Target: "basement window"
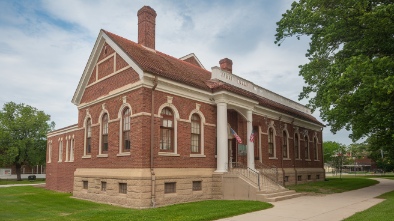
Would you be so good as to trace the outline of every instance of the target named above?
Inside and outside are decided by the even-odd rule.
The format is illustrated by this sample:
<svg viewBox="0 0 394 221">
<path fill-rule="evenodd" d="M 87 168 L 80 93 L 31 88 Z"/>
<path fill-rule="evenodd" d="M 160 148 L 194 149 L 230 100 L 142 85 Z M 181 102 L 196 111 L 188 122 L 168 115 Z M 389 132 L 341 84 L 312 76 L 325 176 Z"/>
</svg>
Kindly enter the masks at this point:
<svg viewBox="0 0 394 221">
<path fill-rule="evenodd" d="M 107 182 L 101 182 L 101 191 L 105 192 L 106 190 L 106 188 Z"/>
<path fill-rule="evenodd" d="M 298 175 L 297 180 L 298 181 L 302 181 L 302 175 Z"/>
<path fill-rule="evenodd" d="M 201 191 L 202 189 L 202 181 L 193 181 L 193 188 L 192 186 L 193 191 Z"/>
<path fill-rule="evenodd" d="M 316 179 L 319 180 L 320 179 L 320 175 L 316 175 Z"/>
<path fill-rule="evenodd" d="M 176 182 L 167 182 L 169 183 L 165 183 L 164 193 L 168 194 L 169 193 L 176 193 Z"/>
<path fill-rule="evenodd" d="M 88 181 L 83 181 L 83 189 L 88 189 Z"/>
<path fill-rule="evenodd" d="M 126 194 L 127 194 L 127 183 L 119 183 L 119 193 Z"/>
<path fill-rule="evenodd" d="M 289 182 L 289 176 L 285 176 L 284 179 L 285 182 Z"/>
<path fill-rule="evenodd" d="M 311 180 L 311 175 L 308 175 L 308 180 Z"/>
</svg>

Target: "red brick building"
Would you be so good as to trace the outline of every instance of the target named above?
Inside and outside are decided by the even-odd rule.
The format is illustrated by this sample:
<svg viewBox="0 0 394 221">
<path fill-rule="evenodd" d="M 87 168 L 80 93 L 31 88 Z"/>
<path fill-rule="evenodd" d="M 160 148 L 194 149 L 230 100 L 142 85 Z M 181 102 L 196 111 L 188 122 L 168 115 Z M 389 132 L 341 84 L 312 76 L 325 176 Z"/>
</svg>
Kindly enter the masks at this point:
<svg viewBox="0 0 394 221">
<path fill-rule="evenodd" d="M 138 11 L 138 43 L 101 29 L 72 101 L 77 106 L 79 115 L 77 124 L 48 133 L 47 170 L 47 189 L 72 192 L 75 197 L 139 208 L 206 199 L 235 198 L 248 198 L 242 190 L 236 197 L 231 190 L 236 185 L 247 186 L 256 190 L 268 192 L 272 185 L 284 185 L 324 179 L 322 144 L 322 124 L 314 118 L 308 108 L 257 85 L 232 73 L 232 61 L 227 58 L 220 60 L 220 66 L 207 71 L 193 53 L 179 59 L 155 50 L 155 24 L 156 12 L 146 5 Z M 232 130 L 237 133 L 242 142 L 238 142 Z"/>
</svg>

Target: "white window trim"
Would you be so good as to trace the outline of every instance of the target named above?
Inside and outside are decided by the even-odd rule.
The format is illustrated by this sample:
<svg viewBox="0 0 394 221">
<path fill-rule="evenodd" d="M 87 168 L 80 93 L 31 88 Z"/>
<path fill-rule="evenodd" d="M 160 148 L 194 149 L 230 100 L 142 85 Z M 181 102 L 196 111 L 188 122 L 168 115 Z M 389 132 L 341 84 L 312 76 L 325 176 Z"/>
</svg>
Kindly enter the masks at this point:
<svg viewBox="0 0 394 221">
<path fill-rule="evenodd" d="M 201 150 L 199 154 L 195 154 L 191 153 L 190 156 L 191 157 L 206 157 L 204 153 L 204 145 L 205 141 L 204 130 L 204 126 L 206 122 L 205 116 L 204 116 L 202 112 L 197 109 L 195 109 L 190 113 L 189 118 L 190 126 L 191 124 L 191 119 L 193 114 L 197 114 L 200 118 L 200 148 Z M 191 147 L 190 148 L 191 150 Z"/>
<path fill-rule="evenodd" d="M 286 160 L 292 159 L 290 158 L 289 149 L 289 134 L 287 130 L 288 129 L 286 129 L 282 131 L 282 133 L 285 132 L 286 134 L 287 139 L 286 143 L 287 149 L 287 156 L 285 159 L 283 156 L 283 149 L 282 150 L 282 158 Z M 283 142 L 283 137 L 282 138 L 282 142 Z M 283 145 L 282 143 L 282 149 L 283 147 Z M 281 135 L 283 136 L 283 134 Z"/>
<path fill-rule="evenodd" d="M 108 154 L 103 154 L 102 151 L 102 136 L 103 136 L 102 132 L 103 122 L 102 122 L 104 114 L 107 114 L 108 120 L 108 130 L 107 137 L 109 134 L 109 126 L 110 118 L 109 114 L 107 110 L 103 109 L 100 114 L 99 117 L 99 124 L 100 128 L 99 133 L 99 155 L 98 153 L 97 157 L 108 157 Z M 109 150 L 109 144 L 108 146 L 108 152 Z M 109 142 L 109 139 L 108 140 Z"/>
<path fill-rule="evenodd" d="M 315 135 L 313 139 L 314 141 L 314 161 L 319 161 L 319 149 L 318 151 L 319 147 L 319 141 L 316 135 Z M 316 159 L 315 157 L 316 154 Z"/>
<path fill-rule="evenodd" d="M 49 140 L 48 143 L 49 144 L 48 149 L 48 159 L 47 163 L 51 163 L 52 153 L 52 140 Z"/>
<path fill-rule="evenodd" d="M 69 137 L 66 136 L 65 140 L 66 144 L 66 155 L 65 162 L 69 162 L 69 141 L 70 141 Z"/>
<path fill-rule="evenodd" d="M 131 107 L 130 104 L 126 103 L 124 103 L 120 108 L 118 113 L 119 125 L 120 123 L 119 132 L 119 150 L 117 156 L 129 156 L 131 151 L 132 146 L 132 142 L 130 145 L 130 152 L 125 152 L 121 151 L 123 150 L 123 113 L 125 109 L 125 108 L 129 108 L 130 112 L 130 133 L 132 128 L 131 121 L 133 112 Z M 130 138 L 131 140 L 131 137 Z"/>
<path fill-rule="evenodd" d="M 69 162 L 74 162 L 74 155 L 75 139 L 73 134 L 71 139 L 70 143 L 71 141 L 70 146 L 71 144 L 70 149 L 70 155 Z"/>
<path fill-rule="evenodd" d="M 82 158 L 91 158 L 91 152 L 88 156 L 87 151 L 87 123 L 88 119 L 90 119 L 91 123 L 91 130 L 92 128 L 93 122 L 91 117 L 90 114 L 88 114 L 85 116 L 84 123 L 84 150 Z"/>
<path fill-rule="evenodd" d="M 300 148 L 301 150 L 300 145 L 300 136 L 298 132 L 294 133 L 294 140 L 293 142 L 294 144 L 296 139 L 295 138 L 297 134 L 298 140 L 298 151 L 297 149 L 298 153 L 298 158 L 294 158 L 297 160 L 300 160 L 301 159 Z M 294 148 L 295 150 L 295 145 Z"/>
<path fill-rule="evenodd" d="M 59 151 L 58 149 L 59 154 L 58 158 L 58 162 L 62 162 L 63 147 L 63 138 L 59 138 Z"/>
<path fill-rule="evenodd" d="M 307 135 L 305 135 L 304 138 L 304 142 L 305 142 L 307 142 L 308 146 L 307 144 L 307 149 L 308 155 L 305 159 L 306 161 L 310 161 L 311 160 L 310 151 L 310 145 L 309 136 Z M 305 136 L 307 139 L 305 140 Z M 304 143 L 304 147 L 305 147 L 305 143 Z"/>
<path fill-rule="evenodd" d="M 269 129 L 272 128 L 273 130 L 273 156 L 268 158 L 271 159 L 277 159 L 276 150 L 276 131 L 273 125 L 269 126 L 267 131 L 268 137 L 267 136 L 268 140 L 267 138 L 268 142 L 268 155 L 269 153 L 269 138 L 270 134 L 269 133 Z"/>
<path fill-rule="evenodd" d="M 159 152 L 158 154 L 162 156 L 180 156 L 177 152 L 177 137 L 178 139 L 177 123 L 179 120 L 180 119 L 178 110 L 177 109 L 172 103 L 163 103 L 159 108 L 158 115 L 160 119 L 162 118 L 161 113 L 161 112 L 164 108 L 168 107 L 173 111 L 174 115 L 174 151 L 172 152 L 160 152 L 160 148 L 159 147 Z"/>
</svg>

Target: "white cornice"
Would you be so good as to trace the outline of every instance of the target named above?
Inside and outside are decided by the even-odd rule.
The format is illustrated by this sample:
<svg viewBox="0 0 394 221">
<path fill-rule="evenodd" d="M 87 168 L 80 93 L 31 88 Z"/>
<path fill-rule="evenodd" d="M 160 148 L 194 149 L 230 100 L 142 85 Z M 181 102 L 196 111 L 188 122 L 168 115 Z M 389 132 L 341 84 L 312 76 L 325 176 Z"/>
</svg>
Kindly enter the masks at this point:
<svg viewBox="0 0 394 221">
<path fill-rule="evenodd" d="M 48 138 L 60 135 L 67 133 L 73 132 L 79 130 L 78 125 L 75 125 L 71 127 L 68 127 L 56 130 L 48 133 L 47 136 Z"/>
<path fill-rule="evenodd" d="M 211 104 L 215 104 L 211 101 L 212 95 L 210 92 L 203 90 L 180 83 L 165 78 L 159 77 L 158 78 L 158 83 L 156 89 L 158 91 L 159 91 L 171 94 L 190 99 L 197 101 L 206 103 Z M 143 80 L 144 82 L 144 86 L 153 87 L 153 79 L 156 76 L 146 72 L 145 71 Z"/>
</svg>

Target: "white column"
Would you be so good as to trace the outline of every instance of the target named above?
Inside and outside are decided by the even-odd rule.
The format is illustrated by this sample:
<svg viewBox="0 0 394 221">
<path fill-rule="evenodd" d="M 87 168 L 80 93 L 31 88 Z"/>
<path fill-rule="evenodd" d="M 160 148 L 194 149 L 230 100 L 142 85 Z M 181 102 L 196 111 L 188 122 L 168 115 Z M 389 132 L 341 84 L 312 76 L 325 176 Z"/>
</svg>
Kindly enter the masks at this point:
<svg viewBox="0 0 394 221">
<path fill-rule="evenodd" d="M 252 112 L 251 110 L 247 110 L 247 148 L 247 165 L 249 168 L 254 170 L 255 169 L 254 158 L 254 143 L 250 141 L 250 136 L 252 132 L 253 129 L 252 124 Z"/>
<path fill-rule="evenodd" d="M 227 172 L 228 158 L 228 143 L 227 122 L 227 104 L 223 102 L 219 103 L 217 103 L 217 170 L 214 172 Z"/>
</svg>

